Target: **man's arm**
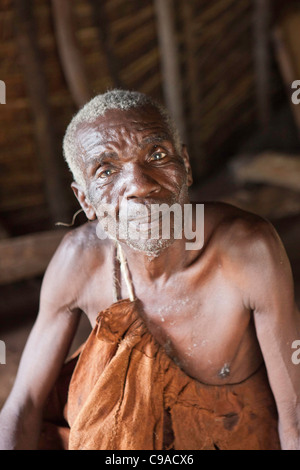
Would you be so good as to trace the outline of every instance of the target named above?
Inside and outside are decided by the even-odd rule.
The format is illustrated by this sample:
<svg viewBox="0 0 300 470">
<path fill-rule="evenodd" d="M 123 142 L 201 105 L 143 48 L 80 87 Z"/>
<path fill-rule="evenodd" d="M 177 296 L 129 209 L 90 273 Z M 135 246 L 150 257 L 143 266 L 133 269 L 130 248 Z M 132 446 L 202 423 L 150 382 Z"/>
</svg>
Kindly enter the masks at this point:
<svg viewBox="0 0 300 470">
<path fill-rule="evenodd" d="M 293 364 L 292 357 L 293 352 L 292 345 L 295 340 L 300 340 L 300 317 L 299 312 L 295 304 L 293 278 L 289 261 L 284 248 L 274 228 L 266 222 L 261 222 L 248 241 L 248 246 L 244 246 L 245 260 L 245 269 L 242 276 L 243 280 L 244 298 L 246 306 L 254 312 L 254 318 L 257 335 L 266 365 L 270 385 L 274 395 L 279 415 L 279 431 L 282 449 L 295 449 L 300 450 L 300 365 Z"/>
<path fill-rule="evenodd" d="M 22 356 L 17 376 L 11 393 L 0 414 L 0 450 L 7 450 L 20 449 L 25 450 L 37 448 L 44 405 L 49 393 L 54 385 L 67 354 L 78 325 L 80 313 L 75 304 L 76 294 L 76 260 L 75 253 L 76 249 L 72 240 L 72 235 L 67 235 L 62 242 L 51 262 L 45 274 L 41 291 L 40 308 L 38 316 L 28 340 Z"/>
</svg>

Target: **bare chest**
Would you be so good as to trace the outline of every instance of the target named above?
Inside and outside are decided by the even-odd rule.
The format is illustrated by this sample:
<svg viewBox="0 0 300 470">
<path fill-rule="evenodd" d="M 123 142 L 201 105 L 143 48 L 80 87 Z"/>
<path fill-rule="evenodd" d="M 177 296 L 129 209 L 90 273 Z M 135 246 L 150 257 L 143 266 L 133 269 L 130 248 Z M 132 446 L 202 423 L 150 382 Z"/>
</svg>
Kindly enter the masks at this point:
<svg viewBox="0 0 300 470">
<path fill-rule="evenodd" d="M 227 287 L 222 286 L 218 279 L 218 295 L 212 295 L 215 287 L 211 282 L 199 289 L 174 286 L 160 290 L 142 289 L 136 293 L 142 306 L 141 314 L 149 331 L 166 352 L 186 373 L 202 382 L 213 384 L 235 383 L 245 379 L 254 372 L 261 362 L 261 357 L 250 313 L 243 309 L 238 295 Z M 97 314 L 113 302 L 111 284 L 111 280 L 108 276 L 102 284 L 102 289 L 89 289 L 88 302 L 85 303 L 85 311 L 90 319 L 91 325 L 95 325 Z M 122 284 L 121 291 L 123 298 L 127 297 L 126 286 Z"/>
<path fill-rule="evenodd" d="M 173 298 L 166 303 L 161 302 L 149 311 L 145 309 L 145 320 L 149 330 L 171 358 L 187 373 L 200 381 L 211 384 L 235 383 L 245 379 L 258 367 L 262 360 L 253 322 L 250 313 L 240 308 L 239 304 L 232 299 L 231 307 L 215 299 L 207 300 L 203 296 Z"/>
</svg>

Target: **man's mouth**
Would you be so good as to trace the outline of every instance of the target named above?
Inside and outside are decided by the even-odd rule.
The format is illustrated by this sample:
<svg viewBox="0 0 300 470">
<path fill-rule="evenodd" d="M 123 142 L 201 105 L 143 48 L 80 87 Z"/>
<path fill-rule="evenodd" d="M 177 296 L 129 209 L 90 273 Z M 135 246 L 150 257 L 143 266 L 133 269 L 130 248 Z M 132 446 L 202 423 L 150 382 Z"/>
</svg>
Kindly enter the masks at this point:
<svg viewBox="0 0 300 470">
<path fill-rule="evenodd" d="M 148 212 L 150 213 L 146 216 L 144 215 L 138 216 L 140 215 L 131 215 L 127 217 L 128 222 L 135 222 L 141 224 L 146 224 L 159 219 L 161 214 L 161 211 L 157 211 L 153 212 Z"/>
<path fill-rule="evenodd" d="M 137 230 L 141 232 L 147 233 L 150 229 L 152 231 L 158 229 L 160 226 L 162 219 L 162 215 L 157 214 L 155 217 L 151 217 L 147 220 L 139 219 L 141 220 L 133 220 L 129 223 L 135 225 Z"/>
<path fill-rule="evenodd" d="M 149 213 L 148 217 L 143 216 L 139 216 L 133 217 L 128 218 L 128 227 L 130 230 L 130 227 L 136 231 L 142 233 L 146 234 L 147 233 L 151 230 L 152 231 L 157 231 L 159 228 L 162 220 L 162 216 L 161 212 L 157 211 L 154 213 Z"/>
<path fill-rule="evenodd" d="M 170 214 L 170 207 L 174 205 L 170 204 L 170 201 L 160 201 L 158 202 L 145 204 L 136 202 L 126 202 L 124 205 L 120 203 L 120 210 L 118 214 L 118 224 L 121 231 L 121 237 L 125 237 L 134 238 L 139 237 L 142 239 L 160 239 L 161 237 L 169 239 L 171 238 L 171 232 L 173 233 L 175 225 L 175 220 L 176 214 Z M 177 217 L 179 222 L 183 217 Z"/>
</svg>

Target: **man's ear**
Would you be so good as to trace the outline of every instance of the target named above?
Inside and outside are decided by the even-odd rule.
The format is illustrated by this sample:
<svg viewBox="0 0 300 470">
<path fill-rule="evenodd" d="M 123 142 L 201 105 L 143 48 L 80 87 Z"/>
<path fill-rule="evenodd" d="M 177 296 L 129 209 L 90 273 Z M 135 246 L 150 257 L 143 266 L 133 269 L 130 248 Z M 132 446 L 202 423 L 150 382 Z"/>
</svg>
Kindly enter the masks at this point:
<svg viewBox="0 0 300 470">
<path fill-rule="evenodd" d="M 72 182 L 71 187 L 84 212 L 89 220 L 95 220 L 96 218 L 96 214 L 93 208 L 88 199 L 84 190 L 78 183 L 74 182 Z"/>
<path fill-rule="evenodd" d="M 183 159 L 185 168 L 187 175 L 187 184 L 189 188 L 193 183 L 192 171 L 191 168 L 189 156 L 188 154 L 186 145 L 183 144 L 182 147 L 182 154 L 181 154 Z"/>
</svg>

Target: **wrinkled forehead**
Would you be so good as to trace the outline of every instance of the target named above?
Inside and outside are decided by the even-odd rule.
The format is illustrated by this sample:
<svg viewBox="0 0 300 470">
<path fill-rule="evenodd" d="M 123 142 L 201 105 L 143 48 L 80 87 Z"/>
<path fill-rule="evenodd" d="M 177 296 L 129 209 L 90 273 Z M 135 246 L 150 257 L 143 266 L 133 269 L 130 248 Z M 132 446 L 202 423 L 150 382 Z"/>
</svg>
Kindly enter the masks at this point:
<svg viewBox="0 0 300 470">
<path fill-rule="evenodd" d="M 168 125 L 157 109 L 149 106 L 141 108 L 126 110 L 112 109 L 107 111 L 103 116 L 98 116 L 92 123 L 83 123 L 77 128 L 76 137 L 76 143 L 83 156 L 94 152 L 99 147 L 107 145 L 114 145 L 122 147 L 122 145 L 140 145 L 144 142 L 146 143 L 151 140 L 165 140 L 174 141 Z"/>
</svg>

